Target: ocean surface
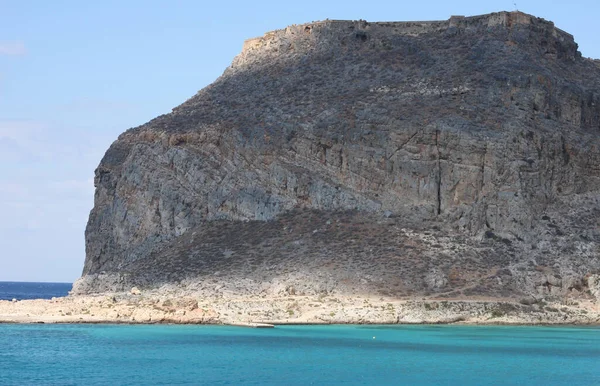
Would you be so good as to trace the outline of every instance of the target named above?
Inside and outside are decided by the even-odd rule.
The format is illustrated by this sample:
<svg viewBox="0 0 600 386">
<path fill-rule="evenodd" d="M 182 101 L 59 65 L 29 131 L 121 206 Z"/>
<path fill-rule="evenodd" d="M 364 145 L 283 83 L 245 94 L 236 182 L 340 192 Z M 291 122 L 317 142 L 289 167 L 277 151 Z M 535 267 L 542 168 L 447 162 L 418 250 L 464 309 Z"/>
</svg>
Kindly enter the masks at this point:
<svg viewBox="0 0 600 386">
<path fill-rule="evenodd" d="M 72 287 L 72 283 L 57 283 L 35 282 L 4 282 L 0 281 L 0 300 L 10 300 L 15 299 L 19 300 L 30 299 L 50 299 L 53 297 L 62 297 L 67 296 Z"/>
<path fill-rule="evenodd" d="M 422 385 L 600 385 L 600 328 L 542 327 L 402 326 L 283 326 L 272 329 L 258 329 L 217 326 L 129 325 L 0 325 L 0 385 L 325 385 Z"/>
</svg>

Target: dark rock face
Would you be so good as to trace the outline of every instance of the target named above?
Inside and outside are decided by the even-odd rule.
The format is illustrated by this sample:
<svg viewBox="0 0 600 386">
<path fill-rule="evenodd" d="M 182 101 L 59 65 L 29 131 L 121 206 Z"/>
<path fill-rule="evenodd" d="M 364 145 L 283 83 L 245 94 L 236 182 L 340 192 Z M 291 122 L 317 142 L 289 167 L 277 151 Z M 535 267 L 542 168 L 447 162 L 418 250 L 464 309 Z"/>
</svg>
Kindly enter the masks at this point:
<svg viewBox="0 0 600 386">
<path fill-rule="evenodd" d="M 303 292 L 329 285 L 328 291 L 360 291 L 403 295 L 447 293 L 505 296 L 527 293 L 550 295 L 585 294 L 585 277 L 599 272 L 600 158 L 600 69 L 596 61 L 582 58 L 572 37 L 550 22 L 517 12 L 501 13 L 436 22 L 370 23 L 363 21 L 329 21 L 289 27 L 246 42 L 243 50 L 219 79 L 168 114 L 123 133 L 107 152 L 96 172 L 96 196 L 86 232 L 86 260 L 79 292 L 109 290 L 134 284 L 148 286 L 191 280 L 199 283 L 222 266 L 228 270 L 228 283 L 239 279 L 303 281 Z M 360 223 L 341 236 L 328 225 L 330 237 L 316 243 L 310 233 L 292 233 L 320 219 L 335 218 L 345 212 L 341 222 Z M 326 283 L 312 274 L 322 268 L 321 259 L 339 267 Z M 280 237 L 260 253 L 256 246 L 273 237 L 277 223 L 292 235 Z M 233 249 L 223 234 L 240 235 L 250 227 L 264 232 L 253 231 Z M 379 263 L 360 286 L 361 264 L 373 260 Z M 310 253 L 301 254 L 293 242 L 310 243 Z M 422 258 L 428 261 L 407 271 L 402 265 Z M 378 275 L 389 278 L 376 288 L 368 285 Z M 392 227 L 403 228 L 402 238 L 387 233 Z M 270 265 L 269 279 L 257 274 Z M 250 267 L 249 261 L 260 257 L 260 264 Z M 354 258 L 363 263 L 344 268 Z M 288 272 L 305 272 L 293 279 Z M 353 248 L 348 240 L 362 240 Z"/>
</svg>

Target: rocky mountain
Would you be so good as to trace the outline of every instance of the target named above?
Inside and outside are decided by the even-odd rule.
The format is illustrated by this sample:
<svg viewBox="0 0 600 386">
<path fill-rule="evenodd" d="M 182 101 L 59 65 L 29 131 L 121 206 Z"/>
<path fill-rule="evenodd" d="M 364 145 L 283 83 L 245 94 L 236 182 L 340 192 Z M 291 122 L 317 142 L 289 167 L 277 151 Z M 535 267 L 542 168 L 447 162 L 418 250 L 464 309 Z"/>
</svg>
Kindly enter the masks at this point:
<svg viewBox="0 0 600 386">
<path fill-rule="evenodd" d="M 175 286 L 205 296 L 240 294 L 259 296 L 290 294 L 367 294 L 400 297 L 494 298 L 555 297 L 590 298 L 600 292 L 600 67 L 597 61 L 582 57 L 572 36 L 545 20 L 518 12 L 502 12 L 472 17 L 453 16 L 447 21 L 409 22 L 324 21 L 288 27 L 245 42 L 242 52 L 216 81 L 167 114 L 122 134 L 109 148 L 95 173 L 95 202 L 86 231 L 86 259 L 82 277 L 74 287 L 75 294 Z"/>
</svg>

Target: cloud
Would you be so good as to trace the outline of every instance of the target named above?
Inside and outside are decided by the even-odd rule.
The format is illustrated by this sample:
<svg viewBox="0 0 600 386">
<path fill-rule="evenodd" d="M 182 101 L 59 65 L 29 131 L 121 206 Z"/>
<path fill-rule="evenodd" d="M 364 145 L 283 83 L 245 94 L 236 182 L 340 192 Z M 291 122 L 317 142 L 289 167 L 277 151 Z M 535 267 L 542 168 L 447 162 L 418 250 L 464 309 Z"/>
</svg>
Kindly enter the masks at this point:
<svg viewBox="0 0 600 386">
<path fill-rule="evenodd" d="M 17 41 L 12 42 L 0 41 L 0 55 L 11 56 L 22 56 L 26 55 L 27 51 L 25 46 L 23 42 Z"/>
</svg>

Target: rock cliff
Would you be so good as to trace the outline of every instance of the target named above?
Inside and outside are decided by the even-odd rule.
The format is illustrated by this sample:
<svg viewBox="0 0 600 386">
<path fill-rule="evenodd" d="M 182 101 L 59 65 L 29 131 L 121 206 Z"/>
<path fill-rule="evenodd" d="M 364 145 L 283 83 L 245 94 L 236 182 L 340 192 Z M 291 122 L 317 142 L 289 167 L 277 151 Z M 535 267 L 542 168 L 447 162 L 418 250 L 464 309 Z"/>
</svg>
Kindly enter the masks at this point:
<svg viewBox="0 0 600 386">
<path fill-rule="evenodd" d="M 95 173 L 95 202 L 86 231 L 86 259 L 82 275 L 73 292 L 84 293 L 175 286 L 210 297 L 230 293 L 255 295 L 378 294 L 400 297 L 593 297 L 600 265 L 600 69 L 596 61 L 582 57 L 572 36 L 544 20 L 515 11 L 471 17 L 453 17 L 446 21 L 408 22 L 325 21 L 291 26 L 245 42 L 242 50 L 222 76 L 171 112 L 124 133 L 110 146 Z"/>
</svg>

